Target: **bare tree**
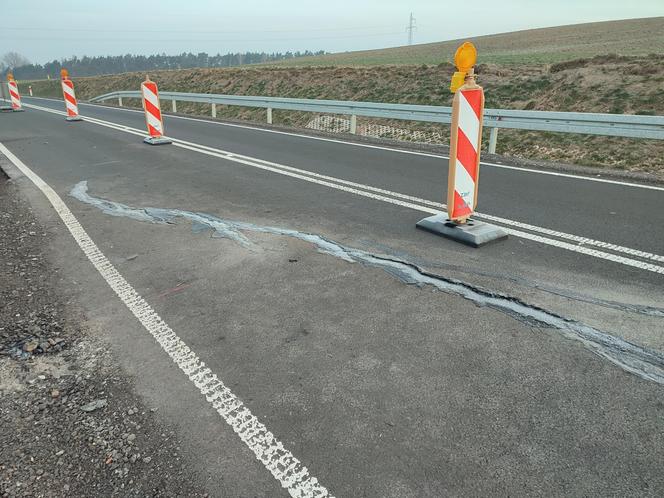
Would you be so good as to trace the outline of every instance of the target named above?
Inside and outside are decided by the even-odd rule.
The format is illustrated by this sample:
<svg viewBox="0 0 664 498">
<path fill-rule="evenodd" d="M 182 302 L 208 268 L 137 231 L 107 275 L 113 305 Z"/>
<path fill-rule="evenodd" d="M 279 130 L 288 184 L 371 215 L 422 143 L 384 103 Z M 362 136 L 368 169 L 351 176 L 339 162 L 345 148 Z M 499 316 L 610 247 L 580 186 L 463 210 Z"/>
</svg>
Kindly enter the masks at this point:
<svg viewBox="0 0 664 498">
<path fill-rule="evenodd" d="M 7 67 L 13 69 L 30 64 L 30 61 L 24 56 L 16 52 L 7 52 L 2 58 L 2 60 Z"/>
</svg>

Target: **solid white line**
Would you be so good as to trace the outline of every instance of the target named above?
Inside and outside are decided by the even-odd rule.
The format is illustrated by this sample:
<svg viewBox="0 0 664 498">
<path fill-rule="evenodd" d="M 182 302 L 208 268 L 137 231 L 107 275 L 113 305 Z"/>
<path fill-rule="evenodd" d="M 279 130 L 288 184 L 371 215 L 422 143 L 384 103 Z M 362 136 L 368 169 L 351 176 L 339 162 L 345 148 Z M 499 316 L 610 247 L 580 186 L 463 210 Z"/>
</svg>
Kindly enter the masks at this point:
<svg viewBox="0 0 664 498">
<path fill-rule="evenodd" d="M 193 151 L 239 163 L 343 191 L 424 212 L 438 214 L 446 205 L 365 185 L 325 176 L 291 167 L 249 157 L 182 140 L 174 139 L 174 145 Z M 664 261 L 664 256 L 654 254 L 605 242 L 556 231 L 494 216 L 476 213 L 475 217 L 571 240 L 579 244 L 576 245 L 504 227 L 512 235 L 556 247 L 657 273 L 664 273 L 664 267 L 658 266 L 586 247 L 583 245 L 591 245 L 657 261 Z M 141 136 L 145 134 L 139 130 L 94 118 L 84 118 L 86 121 L 120 131 Z M 64 114 L 60 111 L 28 105 L 33 108 L 56 114 Z M 380 195 L 371 192 L 377 192 L 384 195 Z M 397 199 L 403 199 L 410 202 L 406 202 Z"/>
<path fill-rule="evenodd" d="M 330 182 L 272 167 L 240 158 L 236 156 L 215 152 L 186 145 L 175 140 L 173 145 L 196 152 L 248 165 L 253 167 L 296 178 L 350 193 L 427 213 L 438 214 L 439 210 L 425 207 L 420 205 L 402 201 L 393 198 L 367 192 L 354 188 L 347 187 Z M 593 257 L 660 274 L 664 274 L 664 267 L 663 267 L 586 247 L 552 239 L 524 232 L 507 227 L 503 227 L 506 232 L 511 235 Z"/>
<path fill-rule="evenodd" d="M 133 288 L 99 249 L 57 193 L 6 147 L 0 142 L 0 151 L 46 196 L 81 249 L 114 292 L 207 400 L 286 490 L 291 496 L 300 498 L 311 497 L 321 498 L 331 496 L 327 490 L 309 472 L 305 466 L 286 449 L 275 437 L 199 358 L 177 335 Z"/>
<path fill-rule="evenodd" d="M 403 154 L 442 159 L 449 159 L 449 156 L 438 154 L 406 150 L 383 146 L 346 141 L 342 140 L 315 136 L 292 132 L 262 128 L 254 126 L 216 121 L 200 118 L 195 118 L 170 114 L 163 114 L 170 118 L 244 129 L 268 133 L 278 134 L 345 145 L 386 151 Z M 519 172 L 540 174 L 564 178 L 576 179 L 636 188 L 640 188 L 659 191 L 664 191 L 664 187 L 614 180 L 550 171 L 533 169 L 481 161 L 481 165 L 503 169 L 507 169 Z M 143 113 L 139 110 L 96 104 L 79 102 L 79 106 L 89 106 L 128 112 Z M 38 97 L 29 98 L 58 101 L 57 99 Z"/>
</svg>

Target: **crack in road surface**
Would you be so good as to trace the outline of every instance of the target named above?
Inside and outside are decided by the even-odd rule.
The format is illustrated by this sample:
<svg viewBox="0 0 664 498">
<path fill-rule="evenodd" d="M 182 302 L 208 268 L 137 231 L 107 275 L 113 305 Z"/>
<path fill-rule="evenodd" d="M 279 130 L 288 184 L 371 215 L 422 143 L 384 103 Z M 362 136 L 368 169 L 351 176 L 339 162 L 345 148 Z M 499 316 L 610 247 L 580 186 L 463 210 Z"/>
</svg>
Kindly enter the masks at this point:
<svg viewBox="0 0 664 498">
<path fill-rule="evenodd" d="M 330 255 L 350 263 L 356 263 L 381 269 L 404 283 L 420 286 L 431 286 L 446 293 L 460 296 L 480 306 L 486 306 L 510 315 L 522 321 L 555 329 L 565 337 L 579 341 L 593 353 L 644 379 L 664 384 L 664 356 L 657 351 L 634 344 L 580 322 L 566 318 L 541 308 L 526 303 L 516 298 L 486 291 L 462 282 L 428 272 L 413 263 L 387 255 L 376 254 L 343 245 L 321 236 L 290 229 L 256 225 L 251 223 L 222 219 L 209 214 L 169 208 L 134 208 L 121 203 L 94 197 L 88 194 L 87 181 L 81 181 L 71 189 L 70 195 L 80 201 L 96 207 L 109 215 L 129 218 L 139 221 L 163 224 L 174 224 L 177 217 L 191 220 L 193 230 L 212 229 L 217 237 L 227 238 L 249 249 L 255 244 L 241 232 L 256 232 L 290 237 L 312 244 L 319 252 Z"/>
</svg>

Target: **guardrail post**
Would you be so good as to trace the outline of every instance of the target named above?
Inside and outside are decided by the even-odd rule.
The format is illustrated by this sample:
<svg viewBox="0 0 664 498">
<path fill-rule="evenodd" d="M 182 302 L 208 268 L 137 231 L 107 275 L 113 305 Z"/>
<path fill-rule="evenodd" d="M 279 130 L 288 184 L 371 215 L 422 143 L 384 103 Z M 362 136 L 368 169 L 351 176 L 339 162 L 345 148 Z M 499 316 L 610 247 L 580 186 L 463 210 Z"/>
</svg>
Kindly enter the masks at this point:
<svg viewBox="0 0 664 498">
<path fill-rule="evenodd" d="M 357 116 L 355 115 L 351 115 L 350 122 L 350 133 L 352 134 L 356 134 L 357 128 Z"/>
<path fill-rule="evenodd" d="M 118 106 L 121 107 L 123 106 L 122 97 L 120 96 L 118 96 Z"/>
<path fill-rule="evenodd" d="M 175 113 L 177 112 L 177 107 L 176 100 L 172 100 L 172 112 Z"/>
<path fill-rule="evenodd" d="M 273 124 L 273 121 L 272 108 L 268 107 L 267 110 L 267 123 L 269 124 Z"/>
<path fill-rule="evenodd" d="M 216 103 L 212 103 L 211 106 L 211 116 L 214 118 L 216 118 L 217 114 L 216 107 Z"/>
<path fill-rule="evenodd" d="M 496 149 L 498 136 L 498 129 L 497 127 L 493 127 L 490 131 L 489 147 L 488 151 L 491 155 L 496 153 Z"/>
</svg>

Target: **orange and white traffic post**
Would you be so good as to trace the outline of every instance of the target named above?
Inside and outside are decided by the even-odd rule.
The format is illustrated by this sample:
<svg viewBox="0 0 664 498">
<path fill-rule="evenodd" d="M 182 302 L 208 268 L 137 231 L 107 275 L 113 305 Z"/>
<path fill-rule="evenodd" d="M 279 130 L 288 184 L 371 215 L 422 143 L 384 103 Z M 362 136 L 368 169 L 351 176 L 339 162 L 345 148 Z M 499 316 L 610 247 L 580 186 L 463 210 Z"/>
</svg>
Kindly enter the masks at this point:
<svg viewBox="0 0 664 498">
<path fill-rule="evenodd" d="M 61 82 L 64 100 L 66 108 L 67 116 L 65 119 L 68 121 L 81 121 L 82 119 L 79 114 L 77 102 L 75 94 L 73 82 L 69 78 L 67 69 L 61 69 Z"/>
<path fill-rule="evenodd" d="M 19 112 L 23 111 L 20 94 L 17 83 L 14 78 L 12 73 L 7 73 L 7 83 L 10 96 L 11 106 L 11 110 L 15 112 Z"/>
<path fill-rule="evenodd" d="M 453 76 L 450 89 L 454 95 L 452 108 L 447 200 L 447 216 L 440 214 L 426 218 L 417 223 L 418 227 L 472 246 L 478 247 L 489 242 L 506 238 L 508 233 L 498 227 L 472 219 L 477 205 L 484 105 L 484 91 L 476 82 L 474 68 L 477 57 L 477 51 L 472 43 L 466 42 L 457 49 L 455 56 L 455 64 L 458 70 Z"/>
<path fill-rule="evenodd" d="M 157 84 L 151 80 L 146 75 L 146 80 L 142 83 L 141 87 L 143 107 L 145 112 L 146 124 L 149 136 L 144 139 L 144 142 L 153 145 L 169 144 L 173 142 L 164 136 L 164 129 Z"/>
</svg>

